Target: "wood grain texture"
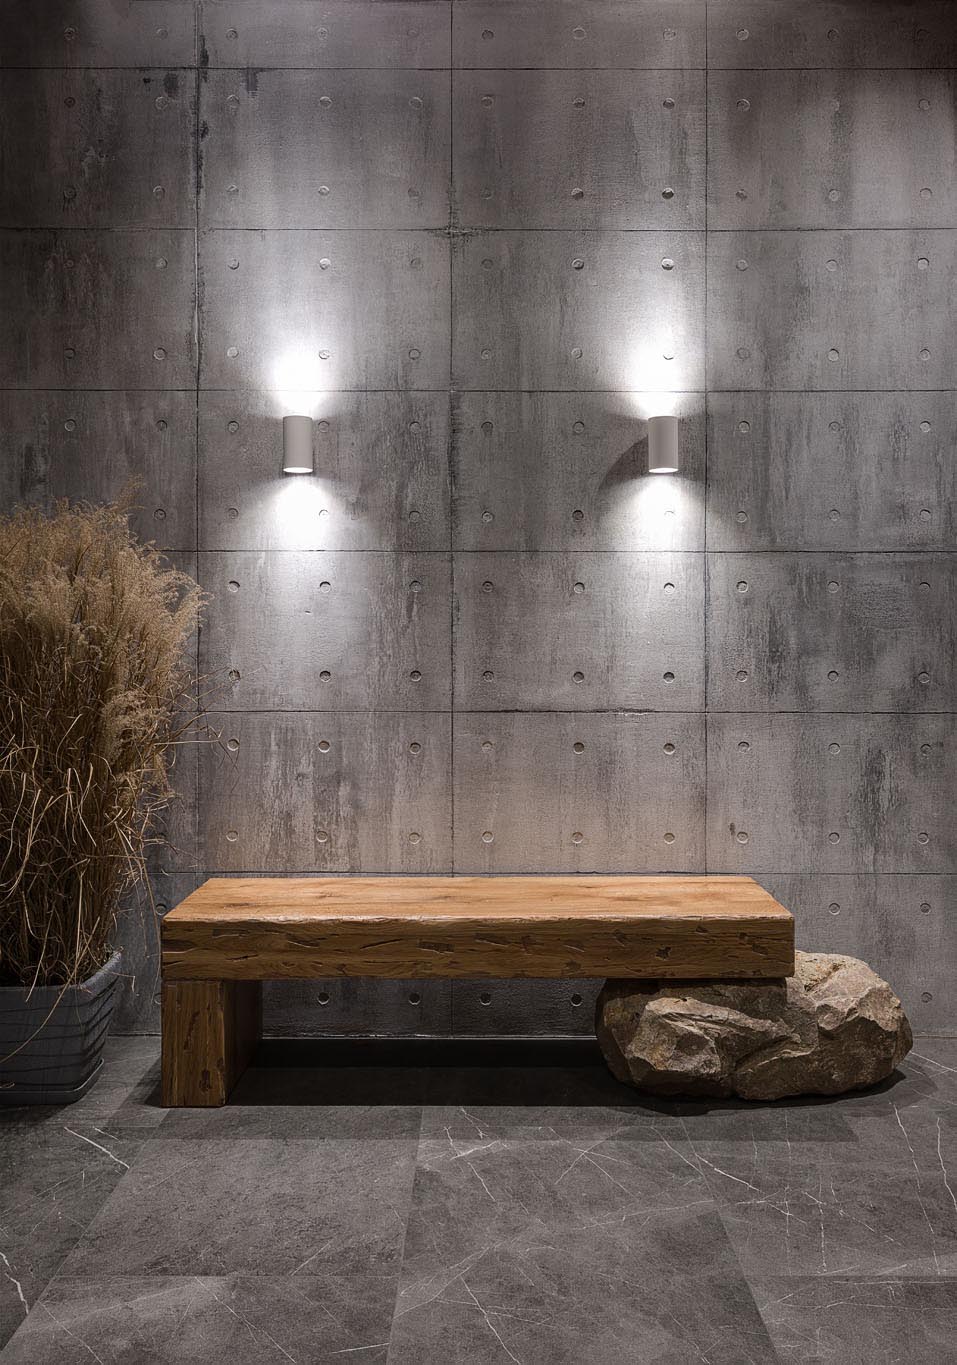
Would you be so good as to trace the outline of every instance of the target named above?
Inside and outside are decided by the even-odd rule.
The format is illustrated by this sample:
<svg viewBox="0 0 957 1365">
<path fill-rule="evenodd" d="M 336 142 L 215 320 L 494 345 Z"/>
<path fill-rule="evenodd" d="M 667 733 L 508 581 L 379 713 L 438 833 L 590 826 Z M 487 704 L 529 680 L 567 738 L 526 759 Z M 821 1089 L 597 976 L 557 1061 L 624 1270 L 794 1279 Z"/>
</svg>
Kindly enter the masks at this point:
<svg viewBox="0 0 957 1365">
<path fill-rule="evenodd" d="M 211 879 L 165 918 L 162 929 L 164 980 L 308 978 L 312 976 L 433 977 L 770 977 L 790 974 L 793 964 L 793 921 L 789 913 L 750 878 L 668 877 L 381 878 Z"/>
<path fill-rule="evenodd" d="M 164 980 L 162 995 L 162 1102 L 166 1107 L 183 1106 L 207 1107 L 222 1105 L 247 1065 L 261 1032 L 261 985 L 259 981 L 207 980 Z"/>
</svg>

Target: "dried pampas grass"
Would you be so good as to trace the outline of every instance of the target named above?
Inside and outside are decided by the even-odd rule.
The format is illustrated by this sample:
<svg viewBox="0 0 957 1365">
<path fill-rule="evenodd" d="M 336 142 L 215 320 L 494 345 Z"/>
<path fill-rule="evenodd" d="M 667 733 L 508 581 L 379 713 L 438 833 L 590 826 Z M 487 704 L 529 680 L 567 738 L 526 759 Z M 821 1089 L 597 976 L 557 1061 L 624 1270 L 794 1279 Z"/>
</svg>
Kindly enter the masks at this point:
<svg viewBox="0 0 957 1365">
<path fill-rule="evenodd" d="M 151 817 L 169 798 L 165 759 L 188 725 L 183 709 L 191 684 L 184 657 L 202 605 L 201 591 L 189 577 L 171 568 L 155 547 L 139 545 L 130 533 L 124 506 L 93 507 L 60 503 L 51 516 L 26 508 L 0 519 L 0 985 L 70 985 L 88 978 L 110 957 L 119 899 L 143 874 Z"/>
</svg>

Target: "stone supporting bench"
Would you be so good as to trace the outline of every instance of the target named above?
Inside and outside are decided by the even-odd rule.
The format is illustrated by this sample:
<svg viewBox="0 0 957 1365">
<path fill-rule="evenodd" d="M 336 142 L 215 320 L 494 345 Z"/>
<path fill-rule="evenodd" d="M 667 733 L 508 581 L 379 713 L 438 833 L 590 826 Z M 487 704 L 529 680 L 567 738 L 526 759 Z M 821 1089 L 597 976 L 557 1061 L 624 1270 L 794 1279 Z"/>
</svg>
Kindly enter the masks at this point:
<svg viewBox="0 0 957 1365">
<path fill-rule="evenodd" d="M 633 979 L 784 978 L 794 971 L 794 926 L 791 914 L 750 878 L 726 876 L 381 877 L 211 879 L 166 916 L 162 926 L 162 1087 L 166 1106 L 222 1106 L 250 1059 L 261 1032 L 261 981 L 352 976 L 389 978 L 629 978 Z"/>
</svg>

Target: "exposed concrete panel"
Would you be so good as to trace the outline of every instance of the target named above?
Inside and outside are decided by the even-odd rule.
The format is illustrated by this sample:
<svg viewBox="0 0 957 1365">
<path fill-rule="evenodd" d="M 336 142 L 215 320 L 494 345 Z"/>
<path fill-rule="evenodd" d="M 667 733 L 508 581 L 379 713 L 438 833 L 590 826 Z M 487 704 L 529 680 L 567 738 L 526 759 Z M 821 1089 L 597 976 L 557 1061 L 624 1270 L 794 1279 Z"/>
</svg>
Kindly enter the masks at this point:
<svg viewBox="0 0 957 1365">
<path fill-rule="evenodd" d="M 204 874 L 196 872 L 168 873 L 157 871 L 150 877 L 148 885 L 139 885 L 127 898 L 118 915 L 117 941 L 123 953 L 119 997 L 116 1004 L 112 1031 L 124 1034 L 154 1034 L 160 1031 L 161 982 L 159 949 L 160 921 L 163 915 L 194 891 L 205 879 Z"/>
<path fill-rule="evenodd" d="M 202 638 L 201 667 L 228 710 L 354 711 L 361 710 L 435 711 L 450 707 L 450 567 L 448 553 L 398 555 L 371 552 L 354 557 L 336 552 L 257 554 L 227 551 L 200 555 L 200 582 L 212 597 Z"/>
<path fill-rule="evenodd" d="M 464 709 L 595 711 L 611 709 L 681 711 L 699 709 L 703 703 L 704 565 L 700 554 L 578 553 L 557 555 L 457 554 L 455 561 L 455 704 Z"/>
<path fill-rule="evenodd" d="M 918 876 L 787 875 L 760 877 L 761 883 L 795 915 L 797 947 L 805 950 L 843 953 L 863 958 L 888 980 L 901 999 L 916 1031 L 939 1032 L 953 1027 L 953 984 L 957 970 L 957 877 L 930 875 Z"/>
<path fill-rule="evenodd" d="M 957 126 L 953 120 L 957 87 L 953 71 L 824 70 L 795 72 L 719 71 L 709 76 L 709 225 L 713 228 L 904 228 L 949 227 L 957 216 Z"/>
<path fill-rule="evenodd" d="M 166 806 L 158 814 L 151 827 L 146 856 L 148 871 L 154 880 L 185 872 L 194 873 L 201 869 L 200 851 L 198 846 L 199 814 L 198 787 L 199 765 L 199 751 L 207 745 L 205 728 L 198 721 L 181 742 L 175 745 L 168 763 L 168 772 L 171 794 Z M 188 567 L 181 563 L 178 567 Z"/>
<path fill-rule="evenodd" d="M 753 68 L 757 69 L 855 67 L 944 67 L 957 65 L 957 31 L 953 25 L 954 12 L 950 0 L 883 0 L 878 8 L 869 0 L 792 0 L 782 4 L 761 0 L 710 0 L 708 11 L 708 61 L 711 68 Z"/>
<path fill-rule="evenodd" d="M 137 535 L 164 548 L 191 550 L 195 543 L 195 395 L 179 392 L 94 392 L 51 390 L 15 391 L 0 391 L 0 508 L 25 503 L 50 507 L 58 499 L 105 501 L 116 497 L 131 485 L 134 504 L 131 523 Z"/>
<path fill-rule="evenodd" d="M 445 872 L 453 869 L 461 871 L 753 871 L 797 911 L 802 946 L 859 952 L 900 989 L 917 1028 L 953 1030 L 955 832 L 953 551 L 957 543 L 955 88 L 957 28 L 950 0 L 322 0 L 51 0 L 8 5 L 0 54 L 0 260 L 5 324 L 0 342 L 0 501 L 112 496 L 131 474 L 143 480 L 135 528 L 169 546 L 214 592 L 202 652 L 224 745 L 184 747 L 173 775 L 182 796 L 149 859 L 159 905 L 169 905 L 211 872 Z M 315 983 L 269 987 L 266 1028 L 273 1032 L 589 1032 L 594 986 L 571 983 Z M 121 930 L 138 985 L 123 997 L 122 1027 L 156 1028 L 152 959 L 134 917 Z M 646 478 L 646 418 L 673 409 L 680 417 L 681 476 Z M 314 477 L 281 477 L 281 416 L 302 411 L 316 418 Z"/>
<path fill-rule="evenodd" d="M 639 82 L 627 71 L 468 71 L 456 77 L 454 114 L 455 188 L 458 219 L 465 227 L 675 229 L 704 227 L 704 72 L 648 72 Z"/>
<path fill-rule="evenodd" d="M 459 550 L 560 551 L 597 550 L 701 550 L 704 543 L 704 498 L 705 430 L 703 393 L 670 395 L 664 404 L 678 415 L 680 423 L 681 475 L 665 480 L 647 474 L 647 417 L 654 415 L 664 400 L 657 394 L 471 393 L 455 396 L 453 450 L 455 545 Z"/>
<path fill-rule="evenodd" d="M 273 228 L 444 228 L 449 218 L 450 135 L 449 76 L 441 71 L 211 71 L 201 85 L 203 168 L 202 222 L 205 226 Z"/>
<path fill-rule="evenodd" d="M 69 231 L 56 232 L 0 231 L 0 275 L 4 282 L 4 344 L 0 352 L 0 386 L 15 388 L 191 388 L 195 385 L 194 298 L 193 263 L 195 234 L 191 230 Z"/>
<path fill-rule="evenodd" d="M 200 252 L 204 305 L 201 324 L 203 343 L 202 385 L 209 388 L 313 389 L 412 389 L 447 388 L 449 363 L 449 244 L 439 233 L 404 231 L 380 235 L 360 231 L 210 231 L 201 236 Z"/>
<path fill-rule="evenodd" d="M 957 561 L 956 555 L 735 554 L 721 553 L 708 556 L 708 703 L 710 711 L 900 711 L 949 712 L 957 701 Z"/>
<path fill-rule="evenodd" d="M 440 550 L 449 546 L 448 397 L 437 393 L 287 393 L 272 391 L 203 392 L 200 397 L 199 433 L 204 455 L 200 471 L 200 541 L 207 550 Z M 314 416 L 315 478 L 278 477 L 282 455 L 282 414 L 305 411 Z"/>
<path fill-rule="evenodd" d="M 456 0 L 453 6 L 454 37 L 453 60 L 456 67 L 587 68 L 660 69 L 705 66 L 705 6 L 702 0 L 592 0 L 586 7 L 573 0 L 508 0 Z"/>
<path fill-rule="evenodd" d="M 454 717 L 455 801 L 455 869 L 459 873 L 486 874 L 568 872 L 685 872 L 701 866 L 704 853 L 704 721 L 701 715 L 468 713 Z"/>
<path fill-rule="evenodd" d="M 541 1034 L 593 1036 L 595 1001 L 603 982 L 594 980 L 496 980 L 452 981 L 452 1030 L 459 1035 L 534 1035 Z"/>
<path fill-rule="evenodd" d="M 205 862 L 210 872 L 337 872 L 448 873 L 451 869 L 451 834 L 449 816 L 450 723 L 448 715 L 364 713 L 233 714 L 212 720 L 223 742 L 200 749 Z"/>
<path fill-rule="evenodd" d="M 3 41 L 0 45 L 0 66 L 32 68 L 190 66 L 196 62 L 195 9 L 190 0 L 43 0 L 42 8 L 16 0 L 5 7 Z"/>
<path fill-rule="evenodd" d="M 450 58 L 451 5 L 440 0 L 388 0 L 327 0 L 319 7 L 314 0 L 283 0 L 280 23 L 274 0 L 203 0 L 200 17 L 203 51 L 210 67 L 378 68 L 397 67 L 421 68 L 448 67 Z"/>
<path fill-rule="evenodd" d="M 957 235 L 952 231 L 874 231 L 711 233 L 708 245 L 709 386 L 718 389 L 943 389 L 953 383 L 953 358 L 957 345 L 957 318 L 948 298 L 948 283 L 957 273 Z"/>
<path fill-rule="evenodd" d="M 358 1035 L 445 1035 L 452 1032 L 452 982 L 439 980 L 397 980 L 349 978 L 298 982 L 270 982 L 265 984 L 263 1004 L 263 1032 L 266 1037 L 316 1037 L 347 1034 Z"/>
<path fill-rule="evenodd" d="M 144 71 L 4 71 L 0 77 L 0 156 L 4 170 L 0 183 L 0 224 L 19 228 L 194 227 L 195 142 L 194 137 L 196 79 L 194 72 L 157 69 Z"/>
<path fill-rule="evenodd" d="M 758 874 L 768 872 L 875 872 L 947 873 L 957 865 L 957 826 L 953 818 L 953 796 L 957 775 L 952 716 L 828 715 L 718 715 L 708 717 L 708 868 L 714 872 Z"/>
<path fill-rule="evenodd" d="M 621 232 L 502 231 L 474 233 L 457 242 L 454 263 L 453 371 L 456 385 L 464 389 L 681 390 L 700 388 L 703 382 L 703 330 L 702 305 L 704 235 L 700 233 Z"/>
<path fill-rule="evenodd" d="M 709 395 L 708 492 L 708 544 L 711 549 L 873 550 L 946 550 L 957 544 L 957 396 L 953 391 L 920 393 L 713 393 Z"/>
</svg>

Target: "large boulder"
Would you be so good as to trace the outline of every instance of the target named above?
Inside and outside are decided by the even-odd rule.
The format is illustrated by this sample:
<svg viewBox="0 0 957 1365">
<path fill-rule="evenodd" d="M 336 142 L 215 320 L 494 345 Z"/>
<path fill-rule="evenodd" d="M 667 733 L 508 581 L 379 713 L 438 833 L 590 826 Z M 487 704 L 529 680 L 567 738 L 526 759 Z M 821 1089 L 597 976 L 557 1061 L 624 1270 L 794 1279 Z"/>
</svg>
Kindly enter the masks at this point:
<svg viewBox="0 0 957 1365">
<path fill-rule="evenodd" d="M 912 1047 L 912 1031 L 897 996 L 864 962 L 848 956 L 797 952 L 794 976 L 776 980 L 607 981 L 599 996 L 596 1011 L 596 1034 L 610 1069 L 619 1080 L 655 1094 L 768 1100 L 803 1094 L 836 1094 L 873 1085 L 889 1075 Z"/>
</svg>

